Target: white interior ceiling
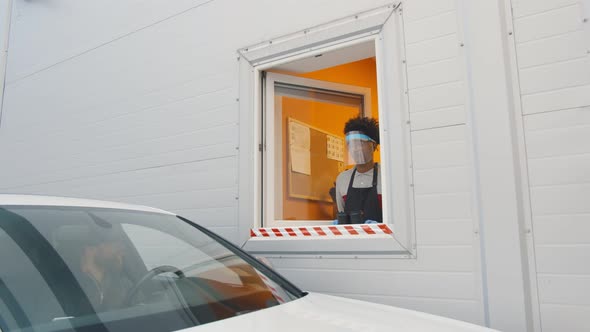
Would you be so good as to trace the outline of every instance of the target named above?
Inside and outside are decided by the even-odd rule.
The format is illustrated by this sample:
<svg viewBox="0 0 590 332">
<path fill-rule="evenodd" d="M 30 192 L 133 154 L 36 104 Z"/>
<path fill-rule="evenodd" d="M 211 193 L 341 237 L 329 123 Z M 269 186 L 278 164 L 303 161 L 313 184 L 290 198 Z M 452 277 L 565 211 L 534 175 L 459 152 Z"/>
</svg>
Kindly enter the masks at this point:
<svg viewBox="0 0 590 332">
<path fill-rule="evenodd" d="M 343 64 L 357 61 L 376 56 L 375 55 L 375 47 L 373 41 L 363 43 L 340 49 L 298 60 L 275 67 L 272 69 L 301 74 L 315 71 Z"/>
</svg>

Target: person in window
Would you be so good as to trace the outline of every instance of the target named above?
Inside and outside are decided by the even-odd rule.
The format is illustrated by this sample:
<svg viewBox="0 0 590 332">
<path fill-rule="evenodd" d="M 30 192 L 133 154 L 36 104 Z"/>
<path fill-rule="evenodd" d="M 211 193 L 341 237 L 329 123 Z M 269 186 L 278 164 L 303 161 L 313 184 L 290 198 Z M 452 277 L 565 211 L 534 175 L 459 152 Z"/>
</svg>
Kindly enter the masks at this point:
<svg viewBox="0 0 590 332">
<path fill-rule="evenodd" d="M 350 163 L 355 166 L 339 174 L 336 180 L 336 188 L 335 193 L 338 211 L 338 224 L 381 223 L 383 219 L 382 214 L 381 179 L 378 164 L 374 162 L 373 155 L 379 143 L 379 125 L 375 119 L 364 117 L 357 117 L 350 120 L 343 126 Z"/>
</svg>

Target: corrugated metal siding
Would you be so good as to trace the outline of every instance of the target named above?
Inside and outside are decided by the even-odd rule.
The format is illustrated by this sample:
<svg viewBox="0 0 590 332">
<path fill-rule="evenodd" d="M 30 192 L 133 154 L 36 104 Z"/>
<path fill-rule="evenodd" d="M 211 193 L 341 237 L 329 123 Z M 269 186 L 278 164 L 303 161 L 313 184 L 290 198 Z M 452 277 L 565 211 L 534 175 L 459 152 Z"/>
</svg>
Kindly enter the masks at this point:
<svg viewBox="0 0 590 332">
<path fill-rule="evenodd" d="M 587 317 L 590 313 L 590 269 L 587 263 L 590 259 L 590 166 L 590 51 L 588 23 L 584 23 L 583 2 L 571 0 L 513 0 L 515 35 L 522 101 L 535 248 L 538 291 L 543 331 L 589 331 L 590 327 Z"/>
</svg>

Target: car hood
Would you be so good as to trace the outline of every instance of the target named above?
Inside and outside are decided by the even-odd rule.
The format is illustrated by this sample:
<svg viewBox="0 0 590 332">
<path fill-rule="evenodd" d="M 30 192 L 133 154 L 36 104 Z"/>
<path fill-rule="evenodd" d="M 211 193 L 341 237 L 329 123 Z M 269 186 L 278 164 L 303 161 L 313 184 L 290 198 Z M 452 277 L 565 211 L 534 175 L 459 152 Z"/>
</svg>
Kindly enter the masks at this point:
<svg viewBox="0 0 590 332">
<path fill-rule="evenodd" d="M 463 322 L 424 313 L 394 307 L 315 293 L 310 293 L 302 298 L 274 307 L 184 330 L 198 332 L 211 331 L 236 331 L 245 332 L 256 331 L 260 332 L 271 331 L 294 331 L 298 332 L 315 331 L 327 332 L 336 331 L 400 331 L 409 332 L 420 331 L 455 332 L 468 331 L 472 332 L 493 331 L 487 328 Z"/>
</svg>

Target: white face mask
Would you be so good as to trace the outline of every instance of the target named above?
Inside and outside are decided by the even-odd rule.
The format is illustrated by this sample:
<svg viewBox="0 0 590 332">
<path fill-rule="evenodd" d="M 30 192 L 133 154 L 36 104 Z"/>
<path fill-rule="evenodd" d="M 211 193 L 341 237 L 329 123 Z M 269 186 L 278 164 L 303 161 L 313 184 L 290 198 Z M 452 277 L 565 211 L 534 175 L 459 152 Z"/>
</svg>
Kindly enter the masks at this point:
<svg viewBox="0 0 590 332">
<path fill-rule="evenodd" d="M 371 162 L 373 159 L 373 155 L 375 144 L 374 140 L 369 137 L 363 133 L 358 131 L 351 131 L 346 134 L 346 142 L 348 153 L 348 157 L 347 164 L 352 165 L 365 164 Z"/>
</svg>

